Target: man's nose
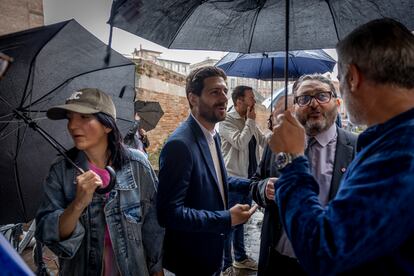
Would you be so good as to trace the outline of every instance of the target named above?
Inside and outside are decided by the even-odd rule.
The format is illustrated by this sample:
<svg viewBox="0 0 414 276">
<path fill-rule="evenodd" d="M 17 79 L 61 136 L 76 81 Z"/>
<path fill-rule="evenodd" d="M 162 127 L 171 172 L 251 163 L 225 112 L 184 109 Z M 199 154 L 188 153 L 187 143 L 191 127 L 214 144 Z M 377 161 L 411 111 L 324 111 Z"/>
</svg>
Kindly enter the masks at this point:
<svg viewBox="0 0 414 276">
<path fill-rule="evenodd" d="M 310 101 L 309 106 L 313 107 L 317 107 L 315 106 L 319 105 L 319 102 L 317 101 L 315 97 L 312 97 Z"/>
<path fill-rule="evenodd" d="M 228 99 L 227 100 L 227 95 L 226 91 L 222 90 L 220 94 L 220 98 L 223 99 L 225 99 L 226 103 Z"/>
</svg>

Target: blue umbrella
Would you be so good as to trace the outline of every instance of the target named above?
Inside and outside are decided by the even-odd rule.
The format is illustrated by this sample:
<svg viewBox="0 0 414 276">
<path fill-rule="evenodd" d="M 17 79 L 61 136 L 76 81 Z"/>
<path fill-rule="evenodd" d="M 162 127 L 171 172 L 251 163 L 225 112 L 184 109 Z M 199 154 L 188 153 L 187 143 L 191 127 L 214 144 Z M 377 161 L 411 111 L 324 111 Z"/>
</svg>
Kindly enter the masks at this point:
<svg viewBox="0 0 414 276">
<path fill-rule="evenodd" d="M 267 53 L 255 53 L 251 54 L 233 53 L 229 53 L 218 62 L 216 66 L 224 70 L 227 75 L 265 80 L 282 80 L 284 77 L 284 66 L 285 52 L 271 52 Z M 337 62 L 323 50 L 304 50 L 300 51 L 290 51 L 288 58 L 289 62 L 288 79 L 296 79 L 305 74 L 320 73 L 331 72 L 336 63 Z M 272 76 L 272 68 L 273 70 L 273 79 Z"/>
<path fill-rule="evenodd" d="M 273 95 L 273 80 L 282 80 L 285 76 L 285 52 L 270 52 L 268 53 L 254 53 L 250 54 L 234 53 L 229 53 L 218 62 L 216 66 L 224 70 L 227 75 L 264 80 L 272 80 L 271 90 Z M 288 60 L 289 63 L 287 75 L 289 79 L 296 79 L 305 74 L 332 72 L 335 65 L 336 61 L 323 50 L 304 50 L 300 51 L 289 51 Z M 273 106 L 271 104 L 271 111 Z"/>
</svg>

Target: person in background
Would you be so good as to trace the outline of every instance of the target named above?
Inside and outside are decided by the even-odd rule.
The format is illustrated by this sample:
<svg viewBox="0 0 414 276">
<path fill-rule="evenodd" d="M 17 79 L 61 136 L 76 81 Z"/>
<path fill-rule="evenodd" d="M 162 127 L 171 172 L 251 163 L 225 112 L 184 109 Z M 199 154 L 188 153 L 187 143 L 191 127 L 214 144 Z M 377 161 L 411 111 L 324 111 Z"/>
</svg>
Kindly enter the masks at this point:
<svg viewBox="0 0 414 276">
<path fill-rule="evenodd" d="M 392 19 L 384 18 L 371 21 L 355 29 L 337 44 L 340 89 L 351 123 L 369 126 L 358 138 L 356 156 L 345 172 L 336 196 L 326 205 L 319 198 L 320 190 L 318 178 L 311 174 L 312 163 L 305 156 L 305 130 L 299 120 L 288 111 L 278 116 L 278 121 L 269 145 L 273 153 L 277 153 L 276 162 L 281 175 L 274 185 L 274 199 L 279 210 L 280 218 L 298 260 L 307 273 L 313 275 L 412 275 L 414 270 L 414 256 L 411 251 L 414 246 L 414 184 L 414 34 L 400 23 Z"/>
<path fill-rule="evenodd" d="M 293 85 L 293 95 L 289 95 L 288 102 L 293 103 L 290 108 L 305 129 L 308 144 L 306 153 L 312 168 L 312 173 L 317 180 L 319 200 L 324 207 L 334 197 L 338 189 L 342 177 L 355 153 L 356 135 L 339 128 L 336 124 L 339 103 L 333 83 L 327 78 L 318 74 L 301 76 Z M 279 215 L 279 210 L 274 201 L 274 185 L 280 173 L 275 165 L 276 155 L 267 147 L 264 153 L 260 167 L 252 180 L 251 191 L 254 199 L 258 205 L 265 207 L 262 229 L 258 276 L 279 274 L 282 275 L 305 275 L 304 269 L 300 265 L 287 235 L 283 228 Z M 274 115 L 274 125 L 277 125 L 276 117 L 284 111 L 284 98 L 277 103 Z"/>
<path fill-rule="evenodd" d="M 74 92 L 63 105 L 52 107 L 47 112 L 48 118 L 53 120 L 68 119 L 67 128 L 74 142 L 74 147 L 66 153 L 77 164 L 84 169 L 85 173 L 79 173 L 65 159 L 60 158 L 52 165 L 44 186 L 44 197 L 36 216 L 36 238 L 51 249 L 59 258 L 59 275 L 138 275 L 142 276 L 163 275 L 162 264 L 162 246 L 164 231 L 158 224 L 155 203 L 156 199 L 157 179 L 148 161 L 140 151 L 126 148 L 122 142 L 122 137 L 115 122 L 116 110 L 111 98 L 103 92 L 95 88 L 86 88 Z M 103 195 L 95 193 L 96 188 L 108 186 L 111 177 L 105 167 L 109 165 L 116 171 L 116 183 L 112 191 Z"/>
<path fill-rule="evenodd" d="M 252 88 L 247 86 L 238 86 L 233 89 L 232 96 L 234 110 L 228 113 L 224 121 L 220 122 L 219 127 L 219 133 L 221 138 L 223 158 L 227 171 L 229 175 L 238 177 L 249 178 L 256 172 L 257 167 L 257 163 L 260 158 L 260 147 L 263 148 L 267 144 L 267 140 L 265 136 L 256 124 L 255 102 L 255 97 Z M 244 224 L 235 227 L 226 238 L 223 263 L 223 275 L 228 276 L 236 274 L 232 266 L 241 269 L 246 269 L 257 270 L 257 262 L 246 254 L 244 243 Z M 248 190 L 243 193 L 235 191 L 229 191 L 229 208 L 239 203 L 251 204 L 252 200 Z M 233 244 L 234 262 L 232 256 L 232 246 Z"/>
<path fill-rule="evenodd" d="M 147 156 L 148 156 L 147 149 L 150 145 L 150 144 L 146 131 L 141 127 L 140 118 L 138 114 L 135 115 L 135 120 L 134 124 L 128 131 L 124 138 L 124 143 L 128 146 L 141 151 L 142 152 Z"/>
</svg>

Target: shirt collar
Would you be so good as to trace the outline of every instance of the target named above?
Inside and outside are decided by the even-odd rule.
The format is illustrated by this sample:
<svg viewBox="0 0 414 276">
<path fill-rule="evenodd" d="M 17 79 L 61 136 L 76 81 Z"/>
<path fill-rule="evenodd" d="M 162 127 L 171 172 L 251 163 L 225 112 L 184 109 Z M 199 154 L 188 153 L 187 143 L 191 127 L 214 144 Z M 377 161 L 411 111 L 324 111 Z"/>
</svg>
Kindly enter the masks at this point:
<svg viewBox="0 0 414 276">
<path fill-rule="evenodd" d="M 315 136 L 314 137 L 317 142 L 323 147 L 324 147 L 329 144 L 329 142 L 335 139 L 337 135 L 336 124 L 334 123 L 325 131 L 320 133 Z"/>
<path fill-rule="evenodd" d="M 211 144 L 213 141 L 214 143 L 214 137 L 216 134 L 215 128 L 211 131 L 205 128 L 195 117 L 191 112 L 190 114 L 200 127 L 205 136 L 208 143 Z"/>
</svg>

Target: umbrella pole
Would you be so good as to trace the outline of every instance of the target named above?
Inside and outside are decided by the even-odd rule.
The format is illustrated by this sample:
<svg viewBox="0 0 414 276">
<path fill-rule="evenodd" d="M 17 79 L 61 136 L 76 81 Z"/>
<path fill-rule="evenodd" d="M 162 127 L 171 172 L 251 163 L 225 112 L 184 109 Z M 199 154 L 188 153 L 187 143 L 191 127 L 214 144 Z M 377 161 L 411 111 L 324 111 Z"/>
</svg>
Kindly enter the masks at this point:
<svg viewBox="0 0 414 276">
<path fill-rule="evenodd" d="M 288 73 L 289 67 L 288 63 L 289 47 L 289 25 L 290 5 L 290 0 L 285 0 L 286 6 L 285 25 L 285 47 L 286 49 L 285 54 L 286 52 L 285 59 L 285 69 L 284 73 L 285 83 L 285 110 L 287 110 L 288 106 Z"/>
<path fill-rule="evenodd" d="M 274 75 L 273 77 L 274 73 L 274 59 L 272 56 L 271 63 L 271 67 L 272 65 L 271 72 L 271 99 L 270 108 L 271 106 L 270 110 L 272 114 L 273 111 L 273 87 Z"/>
<path fill-rule="evenodd" d="M 36 131 L 65 158 L 65 160 L 71 164 L 79 173 L 83 174 L 85 171 L 81 168 L 68 157 L 65 152 L 67 150 L 60 144 L 50 135 L 39 126 L 32 119 L 28 117 L 23 113 L 15 109 L 13 111 L 15 115 L 21 119 L 31 128 Z M 116 173 L 111 166 L 106 166 L 105 168 L 110 175 L 110 182 L 106 187 L 102 188 L 98 188 L 94 191 L 99 194 L 106 194 L 112 190 L 116 183 Z"/>
<path fill-rule="evenodd" d="M 64 150 L 66 150 L 67 149 L 62 150 L 63 146 L 61 145 L 52 137 L 45 131 L 35 122 L 30 118 L 28 117 L 23 113 L 15 109 L 13 111 L 15 115 L 21 119 L 31 128 L 36 131 L 48 142 L 72 165 L 73 165 L 76 170 L 81 173 L 84 173 L 84 170 L 77 165 L 65 154 Z"/>
</svg>

